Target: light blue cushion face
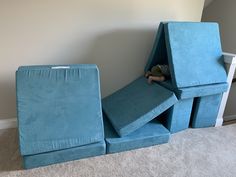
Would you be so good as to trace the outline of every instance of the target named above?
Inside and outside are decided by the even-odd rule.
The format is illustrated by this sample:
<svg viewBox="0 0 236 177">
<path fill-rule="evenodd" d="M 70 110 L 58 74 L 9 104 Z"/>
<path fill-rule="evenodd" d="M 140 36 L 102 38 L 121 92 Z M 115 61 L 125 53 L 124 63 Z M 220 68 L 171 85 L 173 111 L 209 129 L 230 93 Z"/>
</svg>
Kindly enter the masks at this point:
<svg viewBox="0 0 236 177">
<path fill-rule="evenodd" d="M 116 131 L 120 136 L 125 136 L 133 132 L 147 123 L 156 117 L 177 102 L 177 99 L 173 92 L 172 92 L 157 84 L 147 84 L 147 78 L 141 77 L 139 78 L 120 90 L 102 100 L 103 109 Z"/>
<path fill-rule="evenodd" d="M 16 74 L 18 122 L 19 126 L 20 148 L 22 155 L 36 154 L 51 151 L 59 150 L 98 142 L 104 139 L 101 105 L 99 77 L 98 68 L 94 65 L 76 65 L 69 68 L 59 68 L 51 69 L 52 66 L 20 67 Z"/>
<path fill-rule="evenodd" d="M 186 22 L 171 22 L 166 24 L 165 25 L 165 35 L 168 54 L 168 61 L 171 73 L 173 85 L 178 88 L 209 84 L 226 82 L 226 73 L 223 62 L 221 46 L 219 31 L 217 23 L 208 23 Z"/>
<path fill-rule="evenodd" d="M 107 146 L 107 153 L 113 153 L 125 151 L 155 145 L 166 143 L 168 142 L 170 135 L 169 131 L 158 121 L 156 120 L 155 119 L 145 125 L 139 129 L 128 135 L 123 137 L 119 137 L 119 136 L 113 128 L 109 121 L 105 117 L 104 121 L 105 133 L 105 138 Z"/>
<path fill-rule="evenodd" d="M 33 155 L 23 156 L 24 164 L 24 168 L 28 169 L 43 166 L 49 165 L 57 163 L 65 162 L 67 161 L 76 160 L 89 157 L 101 155 L 105 154 L 106 150 L 106 146 L 104 141 L 101 141 L 101 142 L 83 146 L 77 147 L 61 150 L 44 153 L 38 154 Z"/>
</svg>

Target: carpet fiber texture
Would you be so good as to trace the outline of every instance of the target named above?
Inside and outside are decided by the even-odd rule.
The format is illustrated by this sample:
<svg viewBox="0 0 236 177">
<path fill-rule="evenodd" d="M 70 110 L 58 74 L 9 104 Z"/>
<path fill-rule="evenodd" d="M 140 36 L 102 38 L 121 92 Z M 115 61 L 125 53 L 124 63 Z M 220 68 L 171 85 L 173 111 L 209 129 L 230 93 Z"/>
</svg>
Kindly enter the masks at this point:
<svg viewBox="0 0 236 177">
<path fill-rule="evenodd" d="M 94 176 L 99 177 L 148 177 L 150 176 L 161 177 L 236 177 L 236 124 L 215 128 L 191 129 L 172 135 L 170 142 L 167 144 L 120 153 L 112 154 L 91 158 L 59 164 L 28 170 L 23 170 L 22 167 L 21 158 L 18 151 L 17 129 L 0 130 L 0 176 L 3 177 L 7 176 L 12 177 L 60 177 L 75 177 L 79 176 L 88 177 Z"/>
</svg>

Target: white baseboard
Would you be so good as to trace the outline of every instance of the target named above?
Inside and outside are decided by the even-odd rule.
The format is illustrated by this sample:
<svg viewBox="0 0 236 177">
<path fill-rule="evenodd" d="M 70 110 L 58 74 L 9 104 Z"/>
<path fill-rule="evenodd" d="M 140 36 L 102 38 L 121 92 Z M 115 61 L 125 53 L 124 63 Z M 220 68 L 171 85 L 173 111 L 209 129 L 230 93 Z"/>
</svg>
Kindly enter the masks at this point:
<svg viewBox="0 0 236 177">
<path fill-rule="evenodd" d="M 224 116 L 223 120 L 224 118 L 224 121 L 236 120 L 236 115 L 231 115 L 227 116 Z"/>
<path fill-rule="evenodd" d="M 17 119 L 15 118 L 11 118 L 7 119 L 0 119 L 0 129 L 4 129 L 15 128 L 17 127 Z"/>
</svg>

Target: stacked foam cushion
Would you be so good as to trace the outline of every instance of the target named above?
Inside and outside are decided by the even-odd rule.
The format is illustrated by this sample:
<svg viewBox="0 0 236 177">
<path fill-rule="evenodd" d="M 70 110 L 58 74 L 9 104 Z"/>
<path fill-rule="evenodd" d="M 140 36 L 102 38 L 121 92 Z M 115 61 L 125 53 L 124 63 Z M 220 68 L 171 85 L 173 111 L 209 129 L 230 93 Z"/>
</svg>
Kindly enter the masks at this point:
<svg viewBox="0 0 236 177">
<path fill-rule="evenodd" d="M 30 168 L 40 166 L 97 155 L 101 155 L 105 153 L 104 131 L 102 117 L 99 77 L 98 68 L 94 65 L 74 65 L 72 66 L 40 66 L 20 67 L 16 73 L 17 98 L 18 118 L 19 129 L 20 149 L 21 155 L 23 156 L 25 168 Z"/>
<path fill-rule="evenodd" d="M 107 153 L 121 152 L 122 151 L 160 144 L 168 142 L 169 138 L 169 132 L 160 122 L 156 121 L 152 121 L 178 101 L 174 93 L 163 87 L 159 85 L 155 84 L 151 85 L 147 83 L 147 79 L 143 77 L 139 78 L 113 94 L 107 97 L 102 100 L 103 110 L 107 118 L 106 120 L 105 133 L 106 140 L 107 144 Z"/>
</svg>

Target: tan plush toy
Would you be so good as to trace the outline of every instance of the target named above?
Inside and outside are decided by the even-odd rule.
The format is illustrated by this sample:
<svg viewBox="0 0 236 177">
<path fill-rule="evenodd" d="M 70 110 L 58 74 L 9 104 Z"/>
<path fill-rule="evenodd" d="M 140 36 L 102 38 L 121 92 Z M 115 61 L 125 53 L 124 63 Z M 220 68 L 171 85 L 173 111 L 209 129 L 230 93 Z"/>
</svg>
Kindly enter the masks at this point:
<svg viewBox="0 0 236 177">
<path fill-rule="evenodd" d="M 148 83 L 150 83 L 150 84 L 154 81 L 160 82 L 164 81 L 170 77 L 170 74 L 168 65 L 155 65 L 157 66 L 153 66 L 151 69 L 151 71 L 147 71 L 145 74 L 145 77 L 148 78 Z"/>
</svg>

